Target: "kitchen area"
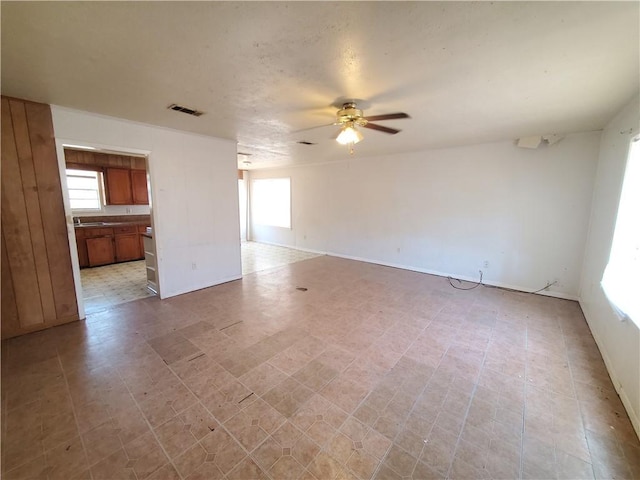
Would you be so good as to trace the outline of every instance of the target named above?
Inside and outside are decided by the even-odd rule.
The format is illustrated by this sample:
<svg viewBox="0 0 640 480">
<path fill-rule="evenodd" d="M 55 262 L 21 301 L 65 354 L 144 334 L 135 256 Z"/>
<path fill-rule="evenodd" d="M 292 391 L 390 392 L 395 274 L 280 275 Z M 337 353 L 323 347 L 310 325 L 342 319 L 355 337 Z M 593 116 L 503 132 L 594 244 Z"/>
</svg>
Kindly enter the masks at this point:
<svg viewBox="0 0 640 480">
<path fill-rule="evenodd" d="M 86 147 L 64 148 L 67 186 L 73 218 L 85 310 L 87 314 L 96 313 L 114 305 L 158 294 L 155 255 L 150 210 L 146 157 L 120 153 L 98 151 Z"/>
</svg>

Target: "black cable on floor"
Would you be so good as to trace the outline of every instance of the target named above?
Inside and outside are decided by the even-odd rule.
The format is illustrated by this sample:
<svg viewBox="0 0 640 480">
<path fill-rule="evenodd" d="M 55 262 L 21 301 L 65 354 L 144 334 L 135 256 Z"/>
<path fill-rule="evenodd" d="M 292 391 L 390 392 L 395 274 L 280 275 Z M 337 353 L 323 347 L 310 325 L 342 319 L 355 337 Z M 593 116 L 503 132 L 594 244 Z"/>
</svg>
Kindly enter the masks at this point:
<svg viewBox="0 0 640 480">
<path fill-rule="evenodd" d="M 480 275 L 480 280 L 474 285 L 472 287 L 466 288 L 455 286 L 452 282 L 452 280 L 456 280 L 461 286 L 462 284 L 462 280 L 450 277 L 447 277 L 448 280 L 450 285 L 454 288 L 460 290 L 471 290 L 476 288 L 480 285 L 482 285 L 483 274 L 482 271 L 479 271 Z"/>
<path fill-rule="evenodd" d="M 557 284 L 557 279 L 556 281 L 547 283 L 545 286 L 535 291 L 531 292 L 522 291 L 504 287 L 490 285 L 486 285 L 482 283 L 483 277 L 483 273 L 480 269 L 480 278 L 478 282 L 474 285 L 470 287 L 466 288 L 454 285 L 451 280 L 456 280 L 462 286 L 463 281 L 459 279 L 448 276 L 447 279 L 451 287 L 460 290 L 471 290 L 476 288 L 481 285 L 487 288 L 493 288 L 508 291 L 522 293 L 537 294 L 553 285 Z"/>
</svg>

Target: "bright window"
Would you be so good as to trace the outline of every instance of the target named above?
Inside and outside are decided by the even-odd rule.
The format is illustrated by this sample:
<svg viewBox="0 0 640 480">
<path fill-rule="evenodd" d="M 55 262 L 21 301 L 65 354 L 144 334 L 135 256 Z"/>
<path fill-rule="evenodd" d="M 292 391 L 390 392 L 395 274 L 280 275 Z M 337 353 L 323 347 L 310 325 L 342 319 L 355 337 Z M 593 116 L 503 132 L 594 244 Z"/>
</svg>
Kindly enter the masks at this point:
<svg viewBox="0 0 640 480">
<path fill-rule="evenodd" d="M 67 184 L 70 201 L 71 210 L 99 211 L 102 209 L 101 182 L 101 177 L 99 172 L 70 169 L 66 169 Z"/>
<path fill-rule="evenodd" d="M 609 300 L 622 318 L 629 318 L 640 326 L 640 178 L 640 136 L 634 138 L 630 146 L 612 245 L 609 261 L 602 280 L 602 286 Z"/>
<path fill-rule="evenodd" d="M 256 179 L 252 181 L 251 202 L 251 214 L 253 223 L 261 225 L 287 228 L 291 228 L 291 195 L 290 178 L 272 178 L 270 179 Z"/>
</svg>

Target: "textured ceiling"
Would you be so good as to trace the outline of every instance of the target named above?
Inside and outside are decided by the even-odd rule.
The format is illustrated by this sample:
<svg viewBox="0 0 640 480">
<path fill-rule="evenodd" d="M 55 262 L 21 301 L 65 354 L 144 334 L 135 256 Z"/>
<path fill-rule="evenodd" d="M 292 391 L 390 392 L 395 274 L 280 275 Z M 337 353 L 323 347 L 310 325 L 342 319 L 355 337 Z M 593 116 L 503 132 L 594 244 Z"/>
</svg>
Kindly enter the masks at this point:
<svg viewBox="0 0 640 480">
<path fill-rule="evenodd" d="M 639 2 L 218 2 L 2 2 L 2 94 L 138 121 L 235 140 L 239 151 L 250 153 L 253 167 L 347 159 L 347 149 L 331 139 L 338 132 L 334 126 L 298 131 L 333 122 L 336 100 L 362 98 L 366 116 L 403 110 L 413 118 L 380 123 L 403 131 L 394 136 L 364 129 L 365 140 L 356 146 L 356 155 L 375 155 L 509 139 L 538 134 L 599 130 L 639 89 Z M 205 111 L 205 115 L 195 118 L 166 109 L 173 102 Z M 295 143 L 300 139 L 319 143 L 310 147 Z"/>
</svg>

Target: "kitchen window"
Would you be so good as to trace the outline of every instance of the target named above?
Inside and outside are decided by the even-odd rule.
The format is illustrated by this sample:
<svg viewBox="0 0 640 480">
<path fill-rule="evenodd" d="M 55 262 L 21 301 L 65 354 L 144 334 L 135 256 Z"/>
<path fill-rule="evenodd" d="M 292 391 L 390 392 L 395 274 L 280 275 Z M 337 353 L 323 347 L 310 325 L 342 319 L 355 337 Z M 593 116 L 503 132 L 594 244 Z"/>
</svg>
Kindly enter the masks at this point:
<svg viewBox="0 0 640 480">
<path fill-rule="evenodd" d="M 101 211 L 103 203 L 102 184 L 101 172 L 71 169 L 66 169 L 66 176 L 71 208 L 74 211 Z"/>
<path fill-rule="evenodd" d="M 256 179 L 252 181 L 251 202 L 251 215 L 253 223 L 260 225 L 271 226 L 286 228 L 291 228 L 291 191 L 290 178 L 272 178 L 268 179 Z"/>
</svg>

